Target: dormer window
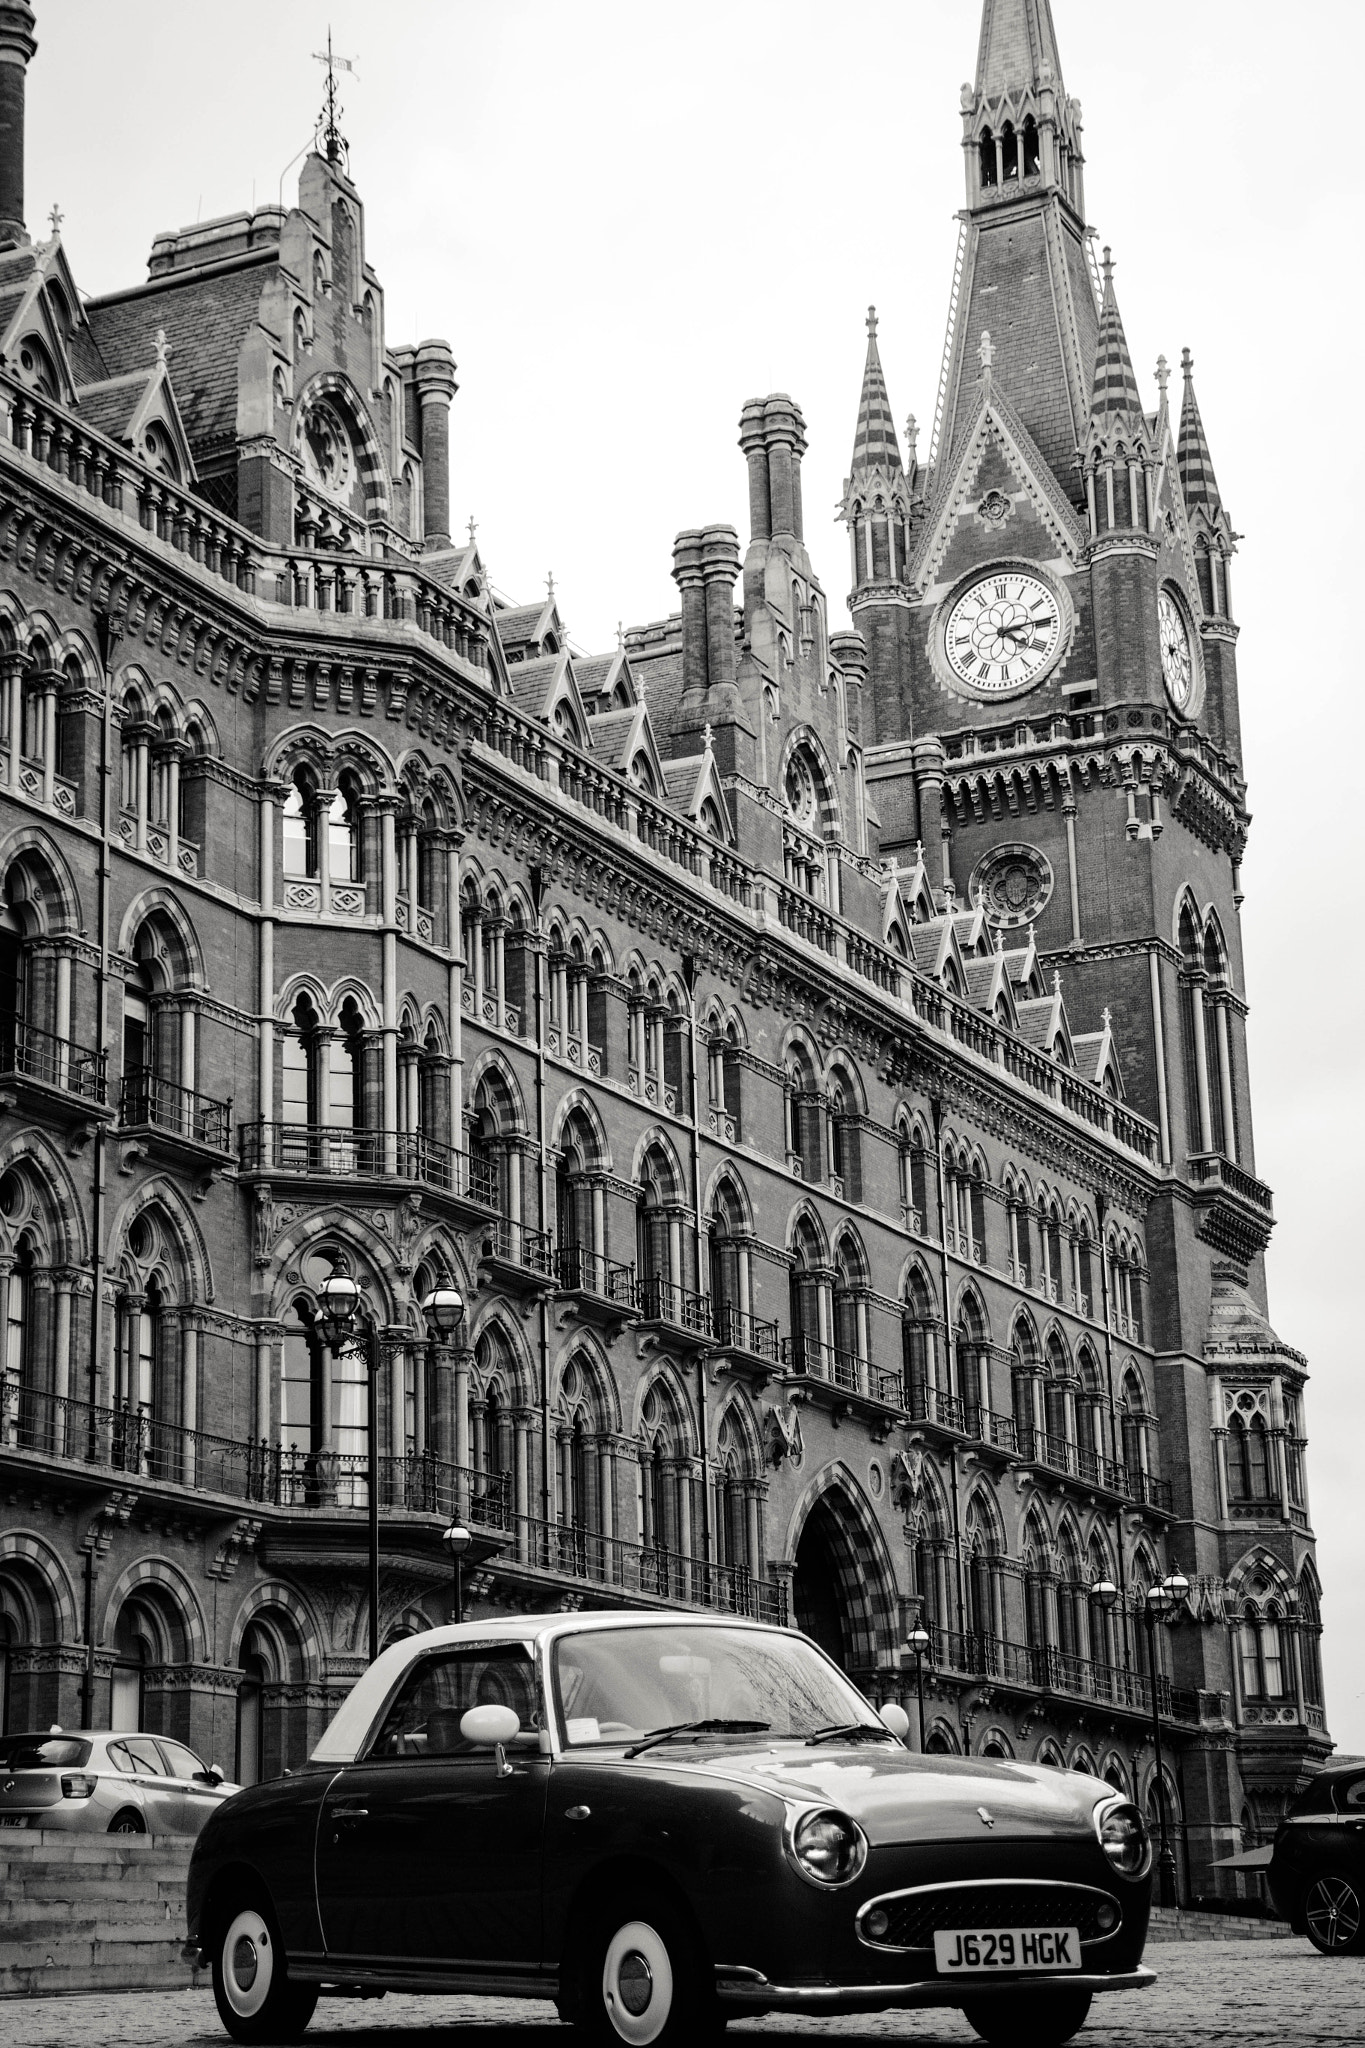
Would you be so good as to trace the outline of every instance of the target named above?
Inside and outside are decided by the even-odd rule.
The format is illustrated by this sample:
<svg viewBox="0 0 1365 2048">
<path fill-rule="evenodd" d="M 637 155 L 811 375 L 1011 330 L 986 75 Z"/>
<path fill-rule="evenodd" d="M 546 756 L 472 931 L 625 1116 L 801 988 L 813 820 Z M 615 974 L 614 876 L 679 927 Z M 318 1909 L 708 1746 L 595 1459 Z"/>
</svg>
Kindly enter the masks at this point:
<svg viewBox="0 0 1365 2048">
<path fill-rule="evenodd" d="M 177 483 L 181 481 L 180 466 L 170 436 L 164 426 L 158 423 L 146 426 L 142 438 L 142 459 L 149 468 Z"/>
<path fill-rule="evenodd" d="M 60 397 L 60 385 L 56 369 L 47 347 L 38 337 L 30 335 L 23 338 L 19 345 L 16 365 L 19 377 L 31 389 L 43 396 L 55 400 Z"/>
</svg>

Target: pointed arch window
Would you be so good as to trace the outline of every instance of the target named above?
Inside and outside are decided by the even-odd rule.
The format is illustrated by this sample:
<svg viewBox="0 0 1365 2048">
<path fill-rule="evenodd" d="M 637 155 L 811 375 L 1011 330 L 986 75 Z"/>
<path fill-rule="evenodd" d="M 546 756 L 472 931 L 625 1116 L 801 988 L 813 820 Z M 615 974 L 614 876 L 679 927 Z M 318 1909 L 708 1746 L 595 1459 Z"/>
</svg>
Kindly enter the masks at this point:
<svg viewBox="0 0 1365 2048">
<path fill-rule="evenodd" d="M 327 823 L 329 879 L 334 883 L 356 882 L 362 878 L 359 788 L 354 776 L 347 772 L 342 774 L 328 809 Z"/>
<path fill-rule="evenodd" d="M 1033 116 L 1029 114 L 1024 120 L 1021 136 L 1022 158 L 1022 172 L 1025 177 L 1037 175 L 1040 169 L 1040 148 L 1038 128 Z"/>
<path fill-rule="evenodd" d="M 8 1425 L 11 1419 L 9 1408 L 10 1397 L 29 1382 L 32 1360 L 32 1319 L 34 1258 L 31 1240 L 25 1236 L 20 1243 L 8 1276 L 4 1333 L 3 1372 L 7 1383 L 5 1405 L 0 1410 L 0 1425 Z"/>
<path fill-rule="evenodd" d="M 982 133 L 979 144 L 980 182 L 983 188 L 994 188 L 998 181 L 997 152 L 995 135 L 988 126 Z"/>
<path fill-rule="evenodd" d="M 318 797 L 317 786 L 307 771 L 301 768 L 294 771 L 282 810 L 282 846 L 284 875 L 301 878 L 316 878 L 319 873 L 318 832 L 317 825 Z"/>
</svg>

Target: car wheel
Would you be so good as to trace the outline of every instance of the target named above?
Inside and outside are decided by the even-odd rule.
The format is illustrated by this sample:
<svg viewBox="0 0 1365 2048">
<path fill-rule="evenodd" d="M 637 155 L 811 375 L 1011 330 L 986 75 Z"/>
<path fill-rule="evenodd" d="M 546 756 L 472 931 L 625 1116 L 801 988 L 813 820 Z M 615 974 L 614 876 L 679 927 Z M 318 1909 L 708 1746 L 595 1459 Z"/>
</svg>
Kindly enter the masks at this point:
<svg viewBox="0 0 1365 2048">
<path fill-rule="evenodd" d="M 111 1834 L 138 1835 L 146 1834 L 147 1830 L 143 1816 L 135 1810 L 128 1809 L 118 1812 L 111 1821 L 107 1831 Z"/>
<path fill-rule="evenodd" d="M 1349 1880 L 1336 1876 L 1324 1876 L 1315 1880 L 1305 1892 L 1303 1908 L 1306 1933 L 1311 1943 L 1323 1954 L 1353 1955 L 1365 1952 L 1365 1913 L 1360 1892 Z"/>
<path fill-rule="evenodd" d="M 601 1918 L 596 1940 L 587 1947 L 576 2019 L 601 2041 L 637 2048 L 691 2048 L 695 2043 L 719 2036 L 723 2026 L 694 1941 L 678 1913 L 662 1898 L 636 1897 Z"/>
<path fill-rule="evenodd" d="M 302 2038 L 317 2004 L 318 1994 L 316 1987 L 291 1985 L 272 1915 L 255 1904 L 241 1905 L 221 1918 L 212 1951 L 213 1988 L 219 2016 L 233 2040 L 246 2044 L 292 2043 Z"/>
<path fill-rule="evenodd" d="M 1062 1990 L 1023 1997 L 991 1998 L 964 2004 L 964 2017 L 983 2040 L 1011 2048 L 1059 2048 L 1079 2031 L 1088 2016 L 1092 2000 L 1090 1992 Z"/>
</svg>

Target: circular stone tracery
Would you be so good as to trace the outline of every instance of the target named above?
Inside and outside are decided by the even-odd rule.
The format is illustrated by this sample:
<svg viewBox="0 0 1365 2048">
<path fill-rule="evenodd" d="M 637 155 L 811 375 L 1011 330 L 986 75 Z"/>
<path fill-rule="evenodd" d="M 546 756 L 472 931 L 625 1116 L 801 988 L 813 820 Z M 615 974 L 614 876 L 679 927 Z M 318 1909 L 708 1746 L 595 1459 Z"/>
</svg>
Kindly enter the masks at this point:
<svg viewBox="0 0 1365 2048">
<path fill-rule="evenodd" d="M 1036 847 L 1020 843 L 996 847 L 975 866 L 969 885 L 971 902 L 984 904 L 988 921 L 1001 928 L 1013 929 L 1035 921 L 1052 896 L 1054 884 L 1053 868 L 1045 855 Z"/>
</svg>

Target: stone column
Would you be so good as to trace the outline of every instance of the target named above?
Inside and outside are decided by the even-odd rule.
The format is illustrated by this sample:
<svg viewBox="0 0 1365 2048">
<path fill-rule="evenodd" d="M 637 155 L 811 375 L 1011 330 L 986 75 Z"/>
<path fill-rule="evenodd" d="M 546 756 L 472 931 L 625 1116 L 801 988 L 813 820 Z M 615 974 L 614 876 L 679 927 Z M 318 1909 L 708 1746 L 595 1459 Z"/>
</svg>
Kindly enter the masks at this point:
<svg viewBox="0 0 1365 2048">
<path fill-rule="evenodd" d="M 1196 1076 L 1200 1127 L 1200 1149 L 1207 1154 L 1213 1150 L 1212 1114 L 1209 1081 L 1205 995 L 1206 981 L 1203 973 L 1197 973 L 1192 979 L 1192 986 Z"/>
<path fill-rule="evenodd" d="M 56 677 L 50 673 L 44 677 L 42 689 L 43 701 L 43 765 L 42 798 L 44 806 L 50 810 L 54 802 L 57 743 L 57 728 L 56 724 L 57 694 Z"/>
</svg>

